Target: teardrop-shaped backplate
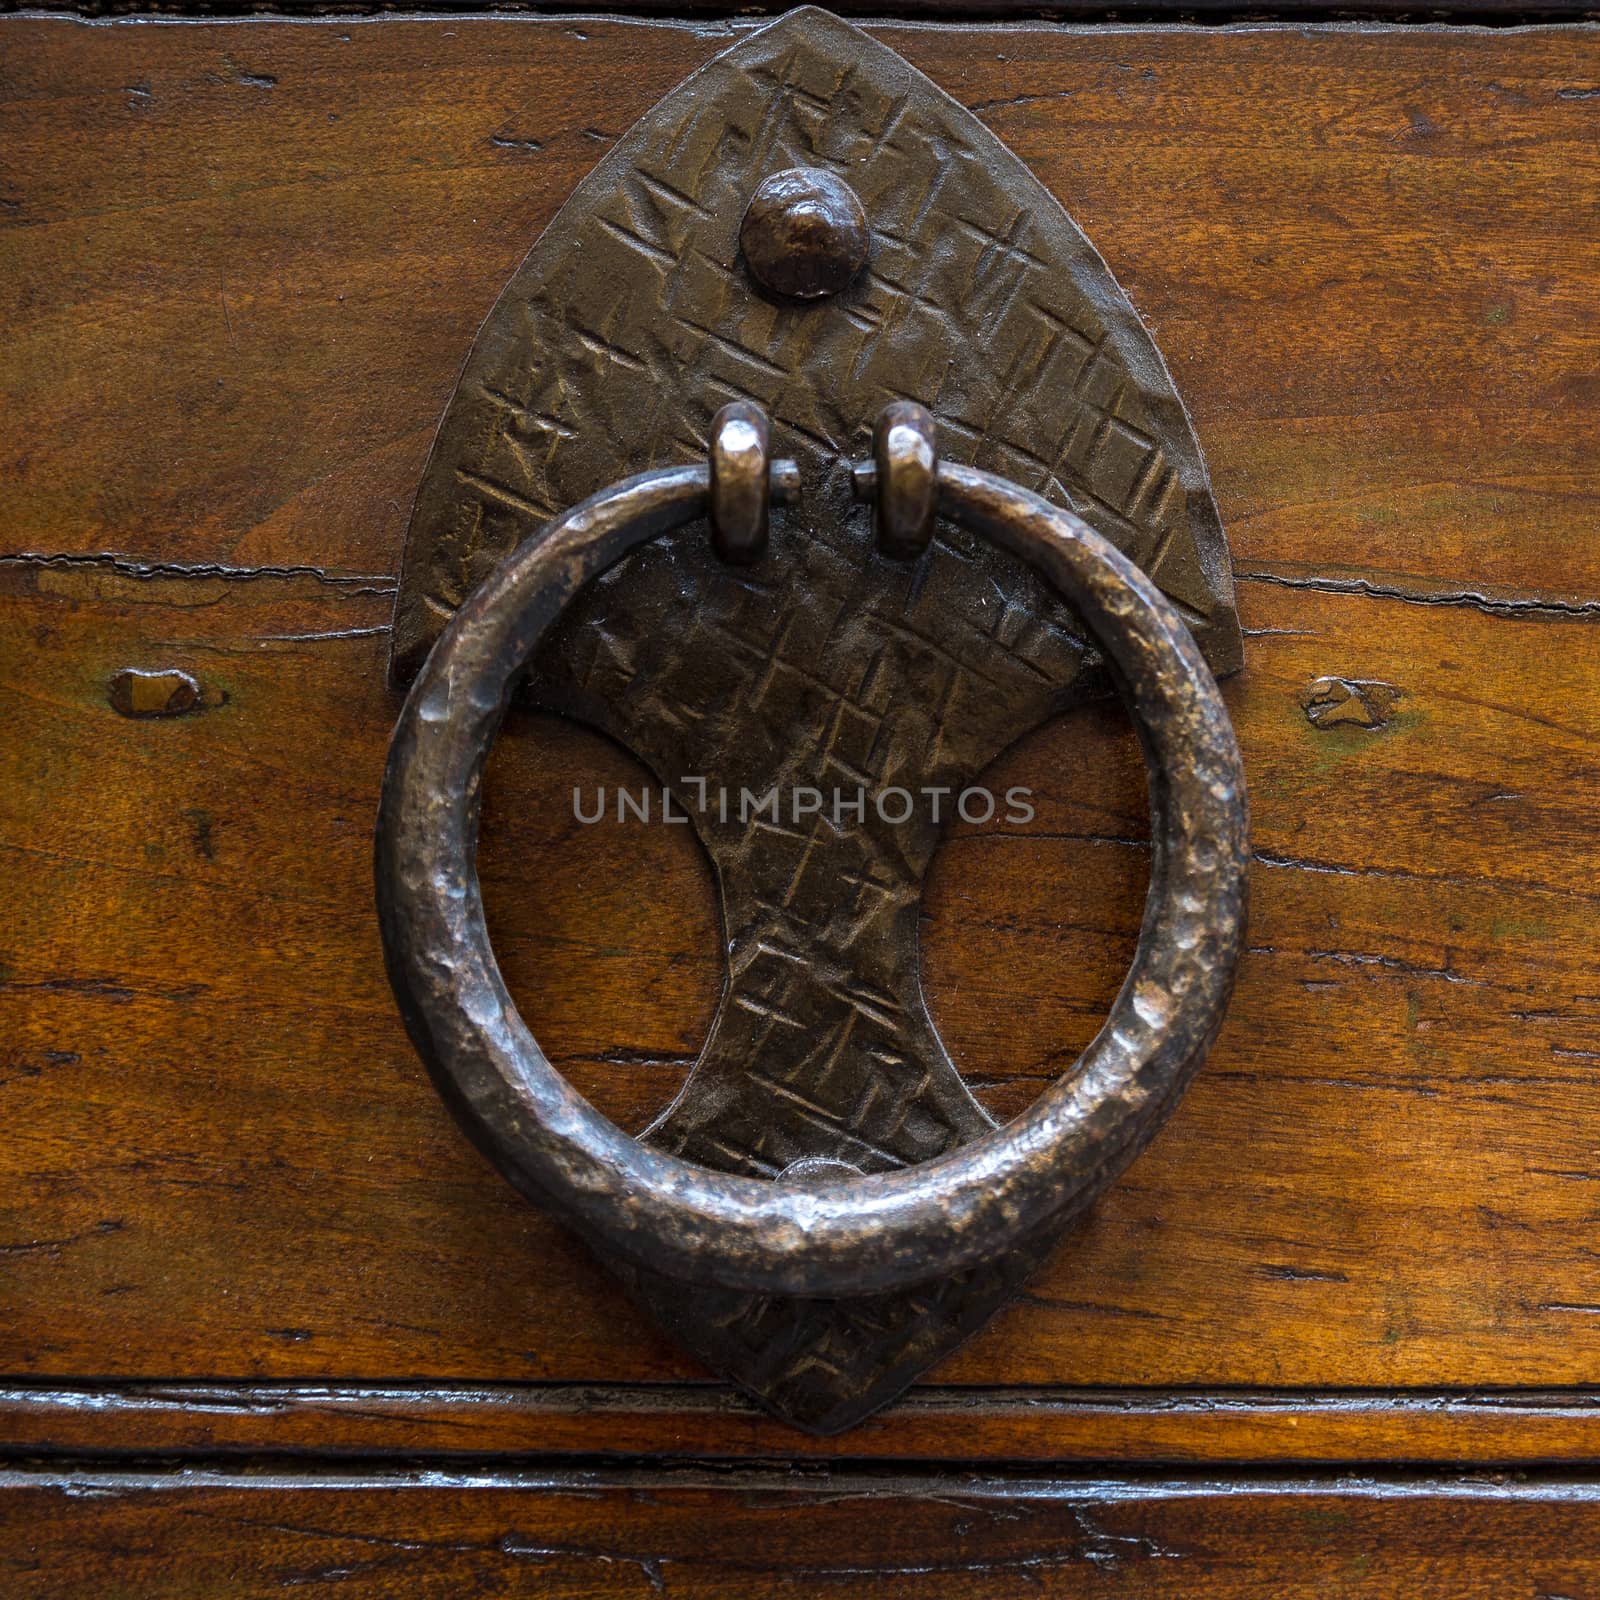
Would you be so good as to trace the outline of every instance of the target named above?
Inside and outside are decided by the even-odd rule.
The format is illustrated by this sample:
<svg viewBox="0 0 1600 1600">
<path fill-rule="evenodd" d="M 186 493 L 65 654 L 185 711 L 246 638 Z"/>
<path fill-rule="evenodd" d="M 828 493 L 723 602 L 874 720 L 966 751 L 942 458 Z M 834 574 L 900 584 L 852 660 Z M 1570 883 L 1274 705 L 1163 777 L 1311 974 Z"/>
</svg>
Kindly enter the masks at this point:
<svg viewBox="0 0 1600 1600">
<path fill-rule="evenodd" d="M 693 819 L 719 879 L 728 961 L 727 988 L 709 1039 L 683 1092 L 644 1138 L 701 1165 L 767 1179 L 814 1158 L 881 1172 L 931 1158 L 993 1126 L 960 1081 L 926 1012 L 917 971 L 921 883 L 944 819 L 927 803 L 899 822 L 866 808 L 741 816 L 739 795 L 960 791 L 1015 738 L 1106 684 L 1073 615 L 1016 561 L 949 527 L 912 563 L 876 553 L 867 516 L 852 507 L 848 463 L 869 453 L 873 419 L 891 398 L 921 401 L 937 417 L 944 456 L 1001 474 L 1080 514 L 1152 575 L 1180 610 L 1219 675 L 1241 662 L 1228 555 L 1197 442 L 1155 347 L 1097 253 L 1050 194 L 974 117 L 882 44 L 830 14 L 807 7 L 741 39 L 654 108 L 576 190 L 511 281 L 478 336 L 430 459 L 410 527 L 395 623 L 393 671 L 409 678 L 452 610 L 500 558 L 557 513 L 624 475 L 705 455 L 712 415 L 730 399 L 751 398 L 772 414 L 774 451 L 800 462 L 803 504 L 775 523 L 769 555 L 750 569 L 722 565 L 703 526 L 664 537 L 609 572 L 577 600 L 529 679 L 538 700 L 600 726 L 649 763 Z M 1050 1245 L 1039 1238 L 1006 1259 L 905 1293 L 836 1301 L 780 1300 L 695 1288 L 615 1267 L 678 1338 L 778 1414 L 815 1431 L 837 1431 L 882 1405 L 991 1315 Z M 740 253 L 740 220 L 762 181 L 789 167 L 830 171 L 858 194 L 871 232 L 868 264 L 843 291 L 804 303 L 766 295 Z"/>
</svg>

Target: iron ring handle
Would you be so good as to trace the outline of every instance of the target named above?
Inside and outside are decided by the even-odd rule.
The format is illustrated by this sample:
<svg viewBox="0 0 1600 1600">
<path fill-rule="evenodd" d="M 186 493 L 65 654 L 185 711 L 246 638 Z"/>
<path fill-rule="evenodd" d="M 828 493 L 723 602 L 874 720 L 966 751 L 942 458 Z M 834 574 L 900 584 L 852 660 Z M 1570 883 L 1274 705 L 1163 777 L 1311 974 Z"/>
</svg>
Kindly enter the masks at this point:
<svg viewBox="0 0 1600 1600">
<path fill-rule="evenodd" d="M 857 469 L 858 487 L 930 473 L 936 491 L 919 516 L 899 519 L 893 538 L 905 550 L 936 511 L 1030 562 L 1077 610 L 1102 647 L 1140 735 L 1148 771 L 1154 845 L 1143 926 L 1131 969 L 1102 1029 L 1075 1064 L 1011 1124 L 916 1168 L 808 1186 L 718 1174 L 639 1144 L 594 1109 L 553 1069 L 515 1009 L 489 945 L 475 863 L 481 772 L 523 666 L 581 586 L 656 535 L 706 515 L 713 498 L 712 468 L 690 465 L 628 478 L 573 508 L 513 552 L 455 612 L 408 695 L 391 743 L 376 832 L 376 889 L 387 970 L 412 1040 L 458 1120 L 510 1181 L 605 1250 L 660 1273 L 734 1289 L 806 1297 L 843 1297 L 908 1287 L 990 1259 L 1078 1209 L 1134 1158 L 1201 1061 L 1223 1017 L 1243 936 L 1248 846 L 1244 778 L 1234 735 L 1212 675 L 1174 607 L 1142 572 L 1078 517 L 982 470 L 936 462 L 927 415 L 915 407 L 880 422 L 874 468 Z"/>
</svg>

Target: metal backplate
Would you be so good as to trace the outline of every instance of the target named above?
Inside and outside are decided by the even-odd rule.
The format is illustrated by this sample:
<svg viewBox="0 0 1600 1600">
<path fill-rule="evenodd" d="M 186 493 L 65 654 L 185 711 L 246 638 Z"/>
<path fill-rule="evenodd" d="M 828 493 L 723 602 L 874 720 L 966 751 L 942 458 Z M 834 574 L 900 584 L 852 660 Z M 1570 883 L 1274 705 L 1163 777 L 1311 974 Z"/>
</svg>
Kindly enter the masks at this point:
<svg viewBox="0 0 1600 1600">
<path fill-rule="evenodd" d="M 752 792 L 960 789 L 1027 730 L 1107 685 L 1074 616 L 1014 560 L 947 526 L 912 564 L 876 554 L 867 515 L 852 506 L 848 463 L 870 453 L 872 419 L 890 398 L 916 399 L 935 413 L 944 457 L 995 471 L 1080 514 L 1141 565 L 1175 602 L 1219 675 L 1241 662 L 1227 551 L 1196 440 L 1155 347 L 1104 264 L 1058 203 L 979 122 L 894 53 L 833 15 L 807 8 L 746 36 L 655 107 L 581 184 L 513 278 L 478 336 L 430 460 L 410 528 L 395 624 L 394 675 L 407 679 L 452 611 L 501 556 L 575 501 L 645 467 L 704 459 L 711 416 L 727 401 L 747 396 L 772 413 L 774 451 L 800 462 L 802 505 L 776 517 L 768 556 L 745 570 L 719 564 L 703 526 L 658 539 L 581 595 L 529 678 L 536 699 L 603 728 L 646 762 L 692 814 L 719 881 L 728 965 L 726 991 L 704 1050 L 681 1095 L 644 1139 L 707 1167 L 774 1179 L 795 1161 L 825 1157 L 871 1173 L 918 1162 L 986 1133 L 993 1124 L 961 1083 L 925 1010 L 916 945 L 921 883 L 940 832 L 926 805 L 895 827 L 875 816 L 722 820 L 685 778 Z M 779 1414 L 817 1431 L 839 1430 L 884 1403 L 986 1319 L 1049 1245 L 1040 1239 L 1006 1261 L 931 1283 L 917 1292 L 837 1301 L 779 1300 L 668 1283 L 618 1266 L 636 1294 L 684 1343 Z M 739 258 L 740 218 L 762 179 L 785 167 L 827 168 L 859 194 L 872 232 L 869 266 L 839 295 L 800 305 L 763 296 Z"/>
</svg>

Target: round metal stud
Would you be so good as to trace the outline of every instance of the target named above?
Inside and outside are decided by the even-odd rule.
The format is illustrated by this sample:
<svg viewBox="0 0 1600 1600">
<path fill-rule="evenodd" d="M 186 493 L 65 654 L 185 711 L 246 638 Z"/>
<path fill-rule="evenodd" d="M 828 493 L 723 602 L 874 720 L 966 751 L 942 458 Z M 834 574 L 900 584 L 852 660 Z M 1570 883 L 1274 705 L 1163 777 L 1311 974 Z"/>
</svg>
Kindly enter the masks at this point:
<svg viewBox="0 0 1600 1600">
<path fill-rule="evenodd" d="M 845 288 L 864 266 L 870 253 L 870 232 L 861 203 L 849 185 L 830 172 L 815 168 L 789 168 L 770 176 L 758 187 L 740 225 L 740 245 L 752 276 L 769 292 L 787 298 L 809 300 L 835 295 Z"/>
</svg>

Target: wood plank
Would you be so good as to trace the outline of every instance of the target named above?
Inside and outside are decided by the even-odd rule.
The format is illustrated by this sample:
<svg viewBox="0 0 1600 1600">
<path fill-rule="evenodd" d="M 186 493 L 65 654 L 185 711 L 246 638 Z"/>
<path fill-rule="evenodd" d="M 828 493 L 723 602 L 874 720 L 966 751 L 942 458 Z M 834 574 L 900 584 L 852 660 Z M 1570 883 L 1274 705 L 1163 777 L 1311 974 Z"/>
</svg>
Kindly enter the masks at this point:
<svg viewBox="0 0 1600 1600">
<path fill-rule="evenodd" d="M 4 1197 L 13 1371 L 645 1380 L 691 1371 L 627 1311 L 577 1247 L 511 1194 L 456 1134 L 407 1048 L 384 986 L 369 914 L 368 823 L 387 723 L 380 595 L 281 597 L 302 580 L 206 581 L 209 603 L 158 604 L 171 583 L 118 579 L 137 599 L 91 602 L 60 569 L 27 570 L 11 625 L 48 628 L 59 669 L 7 680 L 25 732 L 0 795 L 33 913 L 5 983 L 14 1020 L 12 1180 Z M 1593 1369 L 1592 1138 L 1581 1113 L 1600 1039 L 1592 979 L 1594 890 L 1558 881 L 1580 870 L 1596 787 L 1497 735 L 1506 713 L 1418 691 L 1431 713 L 1385 731 L 1311 729 L 1292 692 L 1332 638 L 1358 648 L 1373 601 L 1272 592 L 1281 668 L 1252 670 L 1229 688 L 1257 787 L 1255 928 L 1235 1007 L 1213 1061 L 1166 1132 L 995 1330 L 945 1366 L 949 1381 L 1357 1386 L 1585 1382 Z M 509 977 L 533 1024 L 577 1083 L 628 1126 L 640 1127 L 680 1076 L 715 1002 L 714 925 L 703 869 L 680 832 L 574 824 L 570 788 L 628 777 L 625 757 L 553 719 L 530 719 L 501 752 L 487 825 L 486 884 Z M 1037 787 L 1038 831 L 956 830 L 935 864 L 926 958 L 940 1026 L 997 1112 L 1016 1109 L 1092 1034 L 1126 967 L 1140 904 L 1138 778 L 1111 714 L 1070 719 L 1009 756 L 1005 773 Z M 150 638 L 224 704 L 188 718 L 130 723 L 106 705 L 106 679 Z M 1551 883 L 1469 849 L 1484 796 L 1518 787 L 1519 841 Z M 1488 670 L 1507 630 L 1570 626 L 1473 614 L 1449 628 L 1454 655 Z M 1432 608 L 1399 608 L 1425 661 L 1447 625 Z M 1369 823 L 1380 794 L 1397 843 Z"/>
<path fill-rule="evenodd" d="M 9 526 L 20 548 L 83 551 L 108 529 L 140 557 L 389 569 L 422 459 L 472 333 L 535 233 L 615 135 L 728 39 L 731 26 L 506 20 L 87 25 L 65 19 L 5 18 L 0 60 L 6 213 L 7 387 L 20 423 L 1 462 L 14 495 Z M 887 28 L 879 34 L 987 120 L 1079 217 L 1152 327 L 1196 419 L 1240 566 L 1287 562 L 1414 590 L 1477 588 L 1498 599 L 1594 600 L 1600 557 L 1583 533 L 1592 504 L 1589 209 L 1596 168 L 1595 30 L 1576 26 L 1521 32 L 1422 29 L 1016 30 L 991 50 L 975 30 Z M 1510 540 L 1507 505 L 1539 522 Z M 62 359 L 87 344 L 97 361 Z"/>
<path fill-rule="evenodd" d="M 1600 1581 L 1594 1482 L 1380 1479 L 1041 1479 L 853 1472 L 816 1478 L 800 1473 L 474 1472 L 336 1476 L 316 1479 L 196 1472 L 179 1476 L 93 1471 L 0 1474 L 0 1566 L 11 1593 L 41 1599 L 107 1592 L 191 1599 L 335 1586 L 340 1596 L 440 1597 L 533 1590 L 552 1598 L 601 1595 L 728 1597 L 837 1595 L 982 1597 L 1092 1592 L 1113 1597 L 1247 1596 L 1503 1600 L 1504 1595 L 1581 1596 Z"/>
<path fill-rule="evenodd" d="M 696 1376 L 563 1234 L 513 1197 L 456 1134 L 406 1046 L 383 982 L 370 906 L 370 825 L 388 725 L 383 636 L 409 496 L 472 330 L 532 235 L 614 135 L 727 37 L 723 27 L 552 20 L 106 26 L 13 17 L 0 22 L 0 390 L 11 426 L 0 440 L 0 674 L 17 733 L 0 748 L 0 837 L 14 919 L 5 934 L 0 1371 L 43 1377 L 650 1384 Z M 942 1384 L 1345 1391 L 1589 1384 L 1600 1349 L 1591 1086 L 1600 1047 L 1593 838 L 1600 820 L 1595 332 L 1600 34 L 1582 29 L 1490 33 L 883 28 L 883 35 L 989 120 L 1080 217 L 1153 325 L 1207 448 L 1240 574 L 1249 664 L 1228 690 L 1252 777 L 1258 859 L 1251 954 L 1218 1052 L 1176 1119 L 1015 1308 L 934 1376 Z M 702 862 L 678 832 L 575 827 L 571 787 L 628 777 L 626 758 L 579 730 L 528 718 L 498 754 L 486 826 L 485 886 L 512 986 L 562 1069 L 627 1127 L 640 1127 L 686 1070 L 716 999 L 715 922 Z M 1037 790 L 1038 822 L 1019 836 L 957 829 L 929 884 L 926 963 L 937 1018 L 990 1105 L 1013 1112 L 1094 1033 L 1130 953 L 1142 882 L 1143 795 L 1124 729 L 1100 713 L 1073 718 L 1008 755 L 1001 776 Z M 108 703 L 123 668 L 187 670 L 204 695 L 190 716 L 131 721 Z M 1377 726 L 1313 721 L 1301 701 L 1322 678 L 1382 680 L 1403 692 Z M 1179 1449 L 1080 1420 L 1059 1423 L 1062 1454 Z M 669 1408 L 615 1425 L 630 1450 L 668 1448 L 684 1423 Z M 909 1409 L 875 1424 L 874 1450 L 944 1449 Z M 974 1433 L 973 1451 L 1047 1450 L 1044 1434 L 1007 1423 Z M 1308 1402 L 1308 1458 L 1349 1439 Z M 1591 1454 L 1585 1429 L 1551 1451 Z"/>
<path fill-rule="evenodd" d="M 1380 19 L 1414 20 L 1425 13 L 1411 0 L 1361 0 L 1360 4 L 1335 5 L 1326 0 L 1272 0 L 1271 4 L 1248 6 L 1237 0 L 1144 0 L 1136 7 L 1111 6 L 1103 0 L 875 0 L 839 0 L 828 8 L 841 15 L 931 22 L 981 20 L 997 22 L 1070 19 L 1088 22 L 1208 22 L 1280 20 L 1296 23 Z M 155 13 L 166 16 L 229 19 L 261 14 L 316 18 L 328 14 L 321 0 L 223 0 L 80 0 L 48 8 L 82 17 L 105 18 Z M 1532 4 L 1514 4 L 1507 0 L 1452 0 L 1424 11 L 1432 23 L 1516 23 L 1592 19 L 1594 9 L 1583 0 L 1539 0 Z M 414 13 L 481 16 L 516 15 L 521 8 L 513 0 L 352 0 L 340 6 L 340 15 Z M 645 17 L 724 16 L 728 8 L 711 0 L 633 0 L 626 11 Z M 761 0 L 739 7 L 739 19 L 780 15 L 792 8 L 780 0 Z M 591 15 L 593 10 L 573 1 L 540 9 Z"/>
<path fill-rule="evenodd" d="M 1442 1467 L 1489 1461 L 1506 1468 L 1591 1463 L 1600 1453 L 1600 1399 L 1592 1388 L 1551 1391 L 1358 1391 L 1109 1389 L 927 1386 L 850 1432 L 826 1439 L 799 1435 L 716 1384 L 313 1384 L 283 1382 L 38 1384 L 0 1389 L 0 1443 L 13 1456 L 74 1462 L 150 1457 L 195 1464 L 262 1456 L 307 1462 L 394 1455 L 448 1462 L 533 1451 L 550 1460 L 606 1453 L 676 1462 L 747 1458 L 845 1462 L 874 1459 L 915 1463 L 1002 1460 L 1056 1471 L 1069 1463 L 1222 1466 L 1382 1463 L 1396 1461 Z"/>
</svg>

